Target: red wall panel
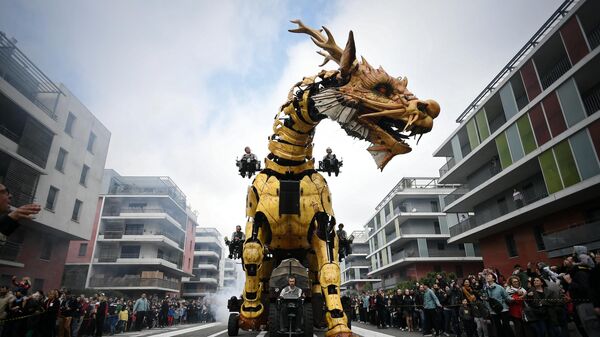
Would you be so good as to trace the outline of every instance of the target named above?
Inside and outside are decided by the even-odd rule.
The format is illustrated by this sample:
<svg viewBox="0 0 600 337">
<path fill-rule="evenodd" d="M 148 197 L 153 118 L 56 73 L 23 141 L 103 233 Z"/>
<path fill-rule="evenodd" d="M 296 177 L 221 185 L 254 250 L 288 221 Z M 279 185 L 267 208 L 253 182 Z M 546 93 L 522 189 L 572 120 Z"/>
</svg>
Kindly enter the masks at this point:
<svg viewBox="0 0 600 337">
<path fill-rule="evenodd" d="M 564 24 L 560 31 L 561 36 L 572 64 L 573 65 L 575 64 L 588 54 L 589 51 L 576 16 L 573 16 L 568 22 Z"/>
<path fill-rule="evenodd" d="M 532 59 L 528 60 L 523 66 L 520 71 L 523 81 L 528 97 L 531 102 L 534 98 L 541 93 L 541 87 L 537 75 Z"/>
<path fill-rule="evenodd" d="M 542 107 L 539 103 L 529 111 L 529 115 L 537 142 L 539 146 L 547 142 L 551 138 L 547 123 L 543 111 Z"/>
<path fill-rule="evenodd" d="M 555 137 L 567 129 L 565 121 L 556 92 L 552 92 L 544 98 L 542 102 L 546 117 L 553 137 Z"/>
</svg>

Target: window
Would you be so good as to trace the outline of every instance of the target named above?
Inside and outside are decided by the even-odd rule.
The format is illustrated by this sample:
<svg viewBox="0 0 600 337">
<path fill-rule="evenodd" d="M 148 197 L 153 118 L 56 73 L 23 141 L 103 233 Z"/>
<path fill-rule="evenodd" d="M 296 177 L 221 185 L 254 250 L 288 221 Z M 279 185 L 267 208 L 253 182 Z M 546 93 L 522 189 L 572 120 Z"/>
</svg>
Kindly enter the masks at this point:
<svg viewBox="0 0 600 337">
<path fill-rule="evenodd" d="M 514 241 L 514 237 L 511 233 L 510 235 L 506 235 L 505 239 L 506 243 L 507 250 L 509 257 L 514 257 L 518 256 L 518 254 L 515 239 Z"/>
<path fill-rule="evenodd" d="M 455 269 L 455 273 L 457 278 L 463 278 L 464 276 L 463 267 L 460 265 L 456 265 Z"/>
<path fill-rule="evenodd" d="M 88 151 L 91 153 L 93 153 L 94 144 L 96 139 L 96 136 L 92 131 L 89 136 L 87 147 L 87 151 Z"/>
<path fill-rule="evenodd" d="M 140 248 L 140 246 L 123 246 L 122 245 L 121 250 L 120 258 L 139 258 Z"/>
<path fill-rule="evenodd" d="M 83 202 L 80 200 L 76 199 L 75 202 L 72 214 L 72 216 L 71 220 L 78 222 L 79 220 L 80 214 L 80 210 Z"/>
<path fill-rule="evenodd" d="M 86 243 L 81 243 L 79 247 L 79 251 L 78 256 L 85 256 L 87 252 L 88 244 Z"/>
<path fill-rule="evenodd" d="M 144 231 L 144 224 L 126 224 L 125 227 L 124 235 L 143 235 Z"/>
<path fill-rule="evenodd" d="M 53 186 L 50 186 L 47 199 L 46 202 L 45 209 L 53 211 L 55 209 L 56 203 L 56 199 L 59 191 L 60 190 Z"/>
<path fill-rule="evenodd" d="M 35 278 L 32 285 L 32 289 L 39 290 L 44 290 L 44 284 L 45 280 L 43 279 Z"/>
<path fill-rule="evenodd" d="M 533 232 L 536 244 L 536 245 L 538 251 L 543 251 L 546 249 L 545 246 L 543 239 L 543 235 L 544 231 L 543 226 L 539 225 L 537 225 L 533 227 Z"/>
<path fill-rule="evenodd" d="M 434 221 L 434 233 L 437 234 L 441 234 L 441 230 L 440 226 L 439 221 Z"/>
<path fill-rule="evenodd" d="M 465 249 L 465 247 L 463 243 L 462 243 L 458 245 L 459 250 L 464 251 Z"/>
<path fill-rule="evenodd" d="M 55 169 L 61 172 L 64 172 L 64 167 L 66 159 L 68 153 L 65 149 L 61 148 L 60 147 L 55 167 Z"/>
<path fill-rule="evenodd" d="M 191 258 L 188 258 L 188 268 L 190 268 L 191 264 Z"/>
<path fill-rule="evenodd" d="M 90 167 L 84 164 L 82 170 L 80 177 L 80 182 L 79 180 L 80 185 L 85 186 L 86 186 L 87 175 L 89 171 Z"/>
<path fill-rule="evenodd" d="M 65 133 L 71 136 L 72 136 L 73 125 L 74 125 L 76 119 L 75 115 L 70 112 L 69 112 L 66 123 L 64 131 L 65 131 Z"/>
<path fill-rule="evenodd" d="M 157 258 L 161 259 L 164 258 L 164 252 L 160 249 L 158 249 L 157 252 Z"/>
<path fill-rule="evenodd" d="M 432 212 L 439 212 L 439 206 L 438 201 L 430 201 L 431 209 Z"/>
<path fill-rule="evenodd" d="M 53 245 L 51 239 L 46 239 L 43 244 L 42 249 L 41 247 L 40 259 L 45 260 L 50 260 L 51 256 L 52 250 Z"/>
<path fill-rule="evenodd" d="M 442 242 L 438 242 L 437 245 L 437 249 L 440 250 L 445 250 L 445 244 Z"/>
</svg>

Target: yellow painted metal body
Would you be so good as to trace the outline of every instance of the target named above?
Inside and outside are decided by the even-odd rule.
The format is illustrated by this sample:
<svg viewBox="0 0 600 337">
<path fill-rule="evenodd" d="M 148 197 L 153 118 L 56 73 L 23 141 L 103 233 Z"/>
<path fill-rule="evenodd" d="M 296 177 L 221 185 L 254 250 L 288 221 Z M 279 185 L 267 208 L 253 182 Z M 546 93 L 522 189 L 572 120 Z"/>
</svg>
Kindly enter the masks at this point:
<svg viewBox="0 0 600 337">
<path fill-rule="evenodd" d="M 333 256 L 328 256 L 327 243 L 318 237 L 311 223 L 317 212 L 324 212 L 331 216 L 334 215 L 331 198 L 328 186 L 322 175 L 314 171 L 314 158 L 312 158 L 312 141 L 317 121 L 312 120 L 308 110 L 309 93 L 307 89 L 295 107 L 292 100 L 282 107 L 280 114 L 291 118 L 293 127 L 289 127 L 276 118 L 273 127 L 273 134 L 270 138 L 269 149 L 272 154 L 280 158 L 299 163 L 294 165 L 282 165 L 270 159 L 265 159 L 265 170 L 257 175 L 248 191 L 246 203 L 246 213 L 248 220 L 246 227 L 247 238 L 252 234 L 255 216 L 259 212 L 264 214 L 270 226 L 271 234 L 268 250 L 288 250 L 303 249 L 307 251 L 309 275 L 313 284 L 313 294 L 323 294 L 327 312 L 325 318 L 329 328 L 327 337 L 347 335 L 351 333 L 347 326 L 347 318 L 345 314 L 337 318 L 332 317 L 329 311 L 336 310 L 343 312 L 340 297 L 340 274 L 337 236 L 334 240 Z M 244 266 L 246 266 L 246 277 L 240 323 L 240 328 L 251 328 L 261 322 L 265 322 L 266 307 L 264 292 L 268 291 L 268 282 L 273 266 L 271 261 L 264 261 L 266 234 L 262 227 L 258 231 L 257 241 L 247 240 L 243 247 Z M 279 215 L 280 183 L 278 176 L 289 174 L 300 177 L 300 215 Z M 256 275 L 248 275 L 248 265 L 257 265 Z M 335 293 L 328 293 L 328 286 L 335 286 Z M 305 85 L 311 85 L 314 78 L 306 81 Z"/>
</svg>

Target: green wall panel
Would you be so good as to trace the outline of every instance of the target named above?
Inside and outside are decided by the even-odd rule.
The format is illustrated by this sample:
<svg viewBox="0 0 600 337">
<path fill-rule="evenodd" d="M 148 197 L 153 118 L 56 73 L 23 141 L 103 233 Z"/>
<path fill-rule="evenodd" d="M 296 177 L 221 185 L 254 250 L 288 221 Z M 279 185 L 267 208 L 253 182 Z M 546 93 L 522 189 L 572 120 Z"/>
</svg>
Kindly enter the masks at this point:
<svg viewBox="0 0 600 337">
<path fill-rule="evenodd" d="M 478 134 L 477 133 L 477 127 L 475 123 L 475 119 L 472 118 L 466 125 L 467 131 L 468 136 L 471 150 L 475 149 L 480 143 Z"/>
<path fill-rule="evenodd" d="M 528 154 L 537 148 L 535 138 L 531 126 L 528 115 L 526 114 L 517 120 L 517 126 L 520 134 L 521 140 L 525 154 Z"/>
<path fill-rule="evenodd" d="M 490 133 L 486 115 L 485 110 L 485 109 L 481 108 L 475 116 L 479 133 L 479 135 L 482 141 L 486 139 L 490 136 Z"/>
<path fill-rule="evenodd" d="M 508 144 L 505 133 L 501 133 L 495 140 L 502 168 L 503 169 L 507 168 L 508 166 L 512 164 L 512 161 Z"/>
<path fill-rule="evenodd" d="M 554 151 L 556 159 L 562 178 L 564 186 L 567 187 L 577 183 L 581 181 L 574 158 L 569 144 L 568 139 L 554 146 Z"/>
<path fill-rule="evenodd" d="M 550 149 L 541 154 L 538 158 L 545 182 L 547 188 L 548 194 L 552 194 L 563 189 L 562 183 L 555 160 L 554 155 L 552 150 Z"/>
</svg>

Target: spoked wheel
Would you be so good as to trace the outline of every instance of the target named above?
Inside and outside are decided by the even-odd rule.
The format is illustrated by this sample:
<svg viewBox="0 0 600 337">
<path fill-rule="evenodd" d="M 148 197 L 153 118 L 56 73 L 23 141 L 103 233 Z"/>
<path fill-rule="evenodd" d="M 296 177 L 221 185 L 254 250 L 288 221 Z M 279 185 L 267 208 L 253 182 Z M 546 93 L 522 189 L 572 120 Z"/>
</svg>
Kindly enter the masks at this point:
<svg viewBox="0 0 600 337">
<path fill-rule="evenodd" d="M 269 336 L 272 337 L 277 337 L 278 335 L 279 323 L 279 314 L 275 303 L 271 303 L 269 306 L 269 320 L 268 324 Z"/>
<path fill-rule="evenodd" d="M 313 310 L 312 303 L 305 303 L 303 307 L 303 316 L 304 324 L 303 328 L 305 337 L 312 337 L 314 332 L 313 331 L 314 327 L 313 318 Z"/>
<path fill-rule="evenodd" d="M 228 335 L 231 336 L 238 336 L 239 330 L 239 315 L 235 313 L 231 313 L 229 317 L 228 324 Z"/>
</svg>

